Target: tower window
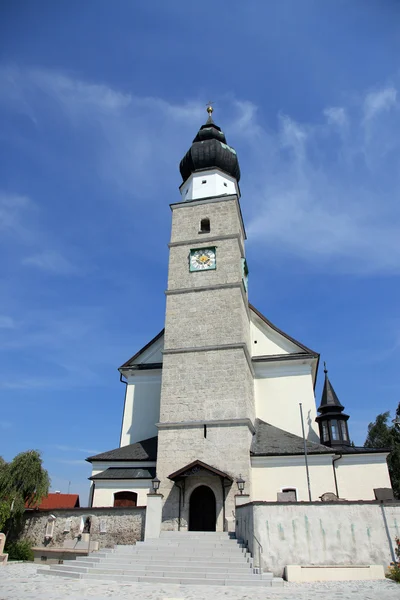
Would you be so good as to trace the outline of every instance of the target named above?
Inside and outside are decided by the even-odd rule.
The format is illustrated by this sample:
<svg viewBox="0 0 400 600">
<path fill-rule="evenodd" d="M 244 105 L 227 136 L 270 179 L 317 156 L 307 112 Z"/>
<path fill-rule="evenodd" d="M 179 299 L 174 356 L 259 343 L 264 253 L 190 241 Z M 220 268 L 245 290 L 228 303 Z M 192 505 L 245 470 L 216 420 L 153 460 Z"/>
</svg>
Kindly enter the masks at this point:
<svg viewBox="0 0 400 600">
<path fill-rule="evenodd" d="M 224 181 L 224 186 L 227 187 L 227 183 L 225 182 Z"/>
<path fill-rule="evenodd" d="M 344 441 L 348 441 L 348 437 L 346 424 L 345 421 L 340 420 L 340 426 L 341 430 L 342 438 Z"/>
<path fill-rule="evenodd" d="M 200 225 L 200 229 L 199 233 L 209 233 L 210 231 L 210 219 L 206 218 L 205 218 L 201 220 Z"/>
<path fill-rule="evenodd" d="M 207 180 L 202 180 L 202 184 L 206 184 Z"/>
<path fill-rule="evenodd" d="M 338 421 L 336 420 L 332 420 L 330 424 L 331 426 L 332 441 L 336 441 L 340 440 L 338 424 Z"/>
<path fill-rule="evenodd" d="M 326 421 L 322 422 L 322 437 L 324 442 L 330 441 L 329 440 L 329 435 L 328 426 L 326 422 L 324 422 Z"/>
</svg>

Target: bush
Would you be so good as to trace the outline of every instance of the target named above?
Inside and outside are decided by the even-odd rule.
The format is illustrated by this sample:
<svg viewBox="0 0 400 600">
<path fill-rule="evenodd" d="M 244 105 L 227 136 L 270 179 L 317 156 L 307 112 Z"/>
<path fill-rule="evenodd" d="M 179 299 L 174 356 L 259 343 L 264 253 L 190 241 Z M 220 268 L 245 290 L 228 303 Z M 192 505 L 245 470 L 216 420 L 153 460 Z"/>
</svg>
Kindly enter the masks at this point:
<svg viewBox="0 0 400 600">
<path fill-rule="evenodd" d="M 395 553 L 397 558 L 396 562 L 392 563 L 391 564 L 387 577 L 398 583 L 400 583 L 400 538 L 396 537 L 395 543 L 396 543 Z"/>
<path fill-rule="evenodd" d="M 400 583 L 400 567 L 399 563 L 392 563 L 392 564 L 389 568 L 388 572 L 387 577 L 398 583 Z"/>
<path fill-rule="evenodd" d="M 9 560 L 30 561 L 34 561 L 34 555 L 31 542 L 24 540 L 15 542 L 11 542 L 6 545 L 5 552 L 9 554 Z"/>
</svg>

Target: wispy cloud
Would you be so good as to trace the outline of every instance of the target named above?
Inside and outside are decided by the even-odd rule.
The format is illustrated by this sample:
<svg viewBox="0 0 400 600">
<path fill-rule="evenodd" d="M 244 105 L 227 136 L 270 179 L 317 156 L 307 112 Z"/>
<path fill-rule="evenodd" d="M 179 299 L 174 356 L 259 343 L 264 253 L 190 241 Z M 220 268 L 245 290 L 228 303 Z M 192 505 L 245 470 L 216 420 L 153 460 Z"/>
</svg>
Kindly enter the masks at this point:
<svg viewBox="0 0 400 600">
<path fill-rule="evenodd" d="M 328 107 L 324 112 L 327 121 L 320 123 L 298 123 L 289 116 L 281 115 L 276 133 L 264 132 L 257 152 L 262 153 L 265 145 L 268 162 L 261 177 L 257 175 L 257 199 L 251 208 L 252 217 L 247 227 L 250 243 L 261 245 L 281 254 L 297 256 L 319 268 L 329 265 L 336 270 L 366 274 L 385 272 L 400 272 L 400 203 L 396 200 L 399 181 L 397 170 L 387 172 L 382 153 L 400 156 L 400 141 L 389 146 L 382 138 L 379 128 L 370 129 L 367 142 L 364 133 L 364 112 L 367 105 L 369 118 L 374 118 L 375 123 L 383 121 L 382 125 L 396 130 L 400 123 L 399 114 L 386 112 L 385 108 L 391 106 L 396 97 L 395 89 L 373 95 L 369 94 L 353 110 L 351 117 L 345 107 Z M 337 136 L 338 126 L 342 134 L 347 127 L 350 134 Z"/>
<path fill-rule="evenodd" d="M 29 256 L 22 260 L 22 265 L 32 267 L 51 273 L 61 275 L 77 275 L 81 273 L 80 269 L 74 265 L 62 255 L 54 251 L 47 251 Z"/>
<path fill-rule="evenodd" d="M 0 231 L 3 235 L 11 235 L 15 240 L 15 236 L 22 241 L 31 241 L 32 238 L 31 231 L 27 224 L 27 214 L 31 212 L 35 205 L 31 199 L 24 195 L 0 191 Z"/>
<path fill-rule="evenodd" d="M 65 464 L 73 466 L 87 466 L 87 462 L 83 459 L 55 459 L 54 462 L 59 462 L 57 463 Z"/>
<path fill-rule="evenodd" d="M 249 243 L 267 248 L 278 255 L 295 256 L 319 269 L 329 266 L 338 271 L 366 274 L 400 272 L 400 204 L 397 199 L 399 183 L 398 169 L 389 170 L 390 158 L 400 155 L 400 142 L 396 133 L 400 125 L 400 113 L 397 109 L 397 86 L 393 84 L 366 91 L 358 100 L 347 91 L 348 102 L 341 105 L 328 104 L 311 122 L 301 122 L 288 114 L 277 114 L 275 130 L 263 126 L 258 105 L 247 99 L 225 98 L 226 116 L 230 138 L 238 150 L 247 202 Z M 43 69 L 7 67 L 0 70 L 0 81 L 9 83 L 0 87 L 0 98 L 17 110 L 29 110 L 39 122 L 46 118 L 43 106 L 55 111 L 80 133 L 81 144 L 90 139 L 92 151 L 89 158 L 100 177 L 121 192 L 121 197 L 154 198 L 160 190 L 174 183 L 176 166 L 193 134 L 193 129 L 204 117 L 204 108 L 201 103 L 193 100 L 174 105 L 160 98 L 144 97 L 115 89 L 103 83 L 85 81 L 69 74 Z M 42 250 L 24 258 L 25 265 L 60 274 L 76 274 L 74 267 L 61 252 Z M 153 177 L 155 156 L 157 160 L 157 177 Z M 247 150 L 240 155 L 240 145 Z"/>
<path fill-rule="evenodd" d="M 388 111 L 396 105 L 397 95 L 397 90 L 393 86 L 389 86 L 366 94 L 366 98 L 365 96 L 363 107 L 365 120 L 369 120 L 377 116 L 384 111 Z"/>
<path fill-rule="evenodd" d="M 62 445 L 54 445 L 53 447 L 58 450 L 68 452 L 78 452 L 86 454 L 94 455 L 100 453 L 100 451 L 98 450 L 79 448 L 81 447 L 77 447 Z"/>
</svg>

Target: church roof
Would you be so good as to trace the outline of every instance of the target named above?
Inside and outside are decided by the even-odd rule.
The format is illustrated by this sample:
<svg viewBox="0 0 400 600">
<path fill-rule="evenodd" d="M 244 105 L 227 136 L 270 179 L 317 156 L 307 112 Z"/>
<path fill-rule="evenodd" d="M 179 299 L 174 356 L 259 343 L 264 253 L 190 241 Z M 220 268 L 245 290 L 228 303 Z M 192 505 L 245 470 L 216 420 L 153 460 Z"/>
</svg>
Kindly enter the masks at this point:
<svg viewBox="0 0 400 600">
<path fill-rule="evenodd" d="M 128 368 L 132 366 L 137 358 L 138 358 L 148 349 L 164 335 L 164 328 L 153 338 L 144 346 L 122 365 L 118 368 L 121 369 Z M 154 363 L 149 363 L 148 368 L 154 365 Z M 156 364 L 158 368 L 161 368 L 161 365 Z M 143 367 L 145 365 L 139 365 Z M 139 366 L 138 364 L 134 366 Z"/>
<path fill-rule="evenodd" d="M 293 434 L 276 427 L 257 418 L 255 422 L 255 432 L 252 442 L 250 452 L 251 456 L 277 456 L 304 455 L 304 442 L 302 437 Z M 308 454 L 360 454 L 383 453 L 389 452 L 389 448 L 369 448 L 349 446 L 337 446 L 331 448 L 321 444 L 308 441 L 306 443 Z"/>
<path fill-rule="evenodd" d="M 157 457 L 157 449 L 158 437 L 156 436 L 139 442 L 118 448 L 96 455 L 87 458 L 87 462 L 102 461 L 136 461 L 156 461 Z"/>
<path fill-rule="evenodd" d="M 304 454 L 304 443 L 303 438 L 283 430 L 263 421 L 260 419 L 256 419 L 255 427 L 256 431 L 252 441 L 251 450 L 251 455 L 256 456 L 268 456 L 291 455 L 297 455 Z M 315 442 L 306 441 L 308 454 L 334 453 L 333 449 Z"/>
<path fill-rule="evenodd" d="M 180 171 L 183 181 L 186 181 L 193 172 L 207 169 L 218 168 L 235 178 L 239 183 L 240 177 L 240 169 L 236 151 L 226 143 L 226 138 L 220 127 L 215 124 L 211 116 L 212 108 L 207 122 L 201 127 L 193 141 L 192 145 L 183 158 L 180 163 Z"/>
<path fill-rule="evenodd" d="M 93 476 L 89 477 L 90 480 L 104 480 L 137 479 L 153 479 L 156 475 L 156 467 L 149 467 L 148 469 L 138 468 L 127 468 L 111 467 Z"/>
</svg>

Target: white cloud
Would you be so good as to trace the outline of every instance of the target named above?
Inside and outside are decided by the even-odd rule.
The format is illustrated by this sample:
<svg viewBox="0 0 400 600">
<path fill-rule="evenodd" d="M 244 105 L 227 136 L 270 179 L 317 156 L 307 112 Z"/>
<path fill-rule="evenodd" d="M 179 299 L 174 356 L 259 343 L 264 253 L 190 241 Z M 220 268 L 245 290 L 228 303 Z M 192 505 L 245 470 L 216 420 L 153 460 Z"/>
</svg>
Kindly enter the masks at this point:
<svg viewBox="0 0 400 600">
<path fill-rule="evenodd" d="M 327 119 L 329 125 L 337 125 L 340 129 L 348 127 L 348 117 L 346 109 L 343 107 L 327 107 L 323 112 Z"/>
<path fill-rule="evenodd" d="M 389 110 L 396 105 L 397 91 L 393 86 L 390 86 L 367 94 L 365 98 L 363 107 L 365 120 L 369 120 L 379 115 L 381 112 Z"/>
<path fill-rule="evenodd" d="M 100 451 L 98 450 L 89 449 L 85 449 L 77 447 L 74 447 L 62 445 L 54 445 L 53 447 L 58 450 L 68 452 L 78 452 L 86 454 L 93 455 L 100 453 Z"/>
<path fill-rule="evenodd" d="M 389 171 L 387 157 L 400 157 L 400 147 L 397 134 L 400 124 L 398 111 L 391 109 L 397 106 L 397 92 L 394 85 L 376 90 L 340 106 L 329 105 L 311 122 L 302 122 L 287 114 L 277 114 L 275 130 L 267 130 L 260 122 L 261 108 L 246 99 L 225 98 L 224 115 L 229 141 L 238 151 L 243 177 L 241 184 L 247 200 L 249 243 L 267 248 L 278 255 L 296 256 L 318 268 L 331 267 L 345 272 L 372 273 L 400 271 L 400 202 L 396 199 L 399 182 L 396 169 Z M 114 188 L 120 188 L 132 207 L 131 196 L 153 198 L 162 191 L 178 184 L 177 165 L 198 125 L 205 117 L 204 104 L 192 100 L 175 105 L 160 98 L 144 97 L 114 89 L 104 84 L 84 81 L 70 75 L 42 69 L 0 70 L 0 84 L 6 75 L 12 82 L 12 91 L 0 85 L 0 93 L 4 101 L 11 98 L 23 111 L 27 104 L 37 120 L 47 119 L 42 105 L 51 100 L 67 120 L 82 133 L 82 144 L 89 140 L 93 150 L 88 156 L 95 164 L 98 175 Z M 53 272 L 72 273 L 74 268 L 60 253 L 44 251 L 26 257 L 25 264 Z M 155 163 L 158 174 L 154 178 Z"/>
<path fill-rule="evenodd" d="M 57 252 L 51 251 L 47 251 L 24 258 L 22 261 L 23 265 L 37 268 L 41 270 L 60 275 L 75 275 L 80 273 L 80 270 L 69 261 Z"/>
<path fill-rule="evenodd" d="M 31 236 L 29 228 L 25 225 L 26 215 L 34 206 L 33 202 L 26 196 L 12 193 L 2 192 L 0 190 L 0 233 L 12 235 L 13 237 L 17 236 L 20 240 L 29 240 Z"/>
</svg>

